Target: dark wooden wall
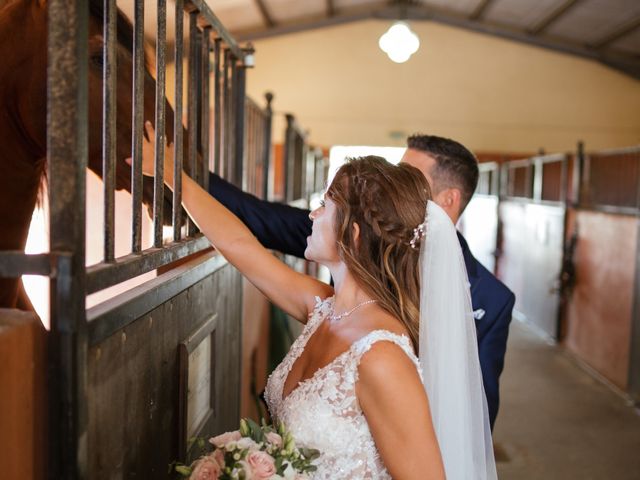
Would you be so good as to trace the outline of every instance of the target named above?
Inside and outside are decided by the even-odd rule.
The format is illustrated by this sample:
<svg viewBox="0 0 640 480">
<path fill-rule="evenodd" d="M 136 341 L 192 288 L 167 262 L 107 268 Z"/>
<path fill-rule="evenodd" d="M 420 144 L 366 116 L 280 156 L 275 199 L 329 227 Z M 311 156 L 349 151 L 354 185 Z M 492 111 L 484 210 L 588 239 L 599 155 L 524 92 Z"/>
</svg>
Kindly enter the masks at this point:
<svg viewBox="0 0 640 480">
<path fill-rule="evenodd" d="M 145 301 L 158 304 L 135 320 L 90 347 L 88 371 L 89 433 L 89 479 L 129 478 L 144 479 L 168 478 L 168 464 L 179 457 L 179 377 L 178 346 L 209 318 L 216 315 L 214 377 L 215 391 L 214 412 L 203 432 L 209 435 L 238 428 L 241 358 L 242 279 L 239 273 L 215 253 L 210 253 L 183 266 L 184 276 L 168 273 L 169 279 L 161 277 L 139 288 L 148 290 L 132 296 L 131 302 L 121 301 L 108 312 L 99 312 L 94 321 L 117 315 L 119 309 L 124 313 L 144 309 Z M 199 279 L 191 274 L 197 270 L 212 271 Z M 179 290 L 170 299 L 165 300 L 167 289 Z"/>
</svg>

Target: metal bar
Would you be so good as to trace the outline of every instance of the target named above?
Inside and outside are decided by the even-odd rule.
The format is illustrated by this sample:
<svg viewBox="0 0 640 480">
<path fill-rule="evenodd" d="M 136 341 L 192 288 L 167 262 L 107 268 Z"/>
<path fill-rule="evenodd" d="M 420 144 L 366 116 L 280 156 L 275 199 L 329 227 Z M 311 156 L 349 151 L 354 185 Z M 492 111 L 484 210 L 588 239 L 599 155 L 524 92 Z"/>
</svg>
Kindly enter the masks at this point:
<svg viewBox="0 0 640 480">
<path fill-rule="evenodd" d="M 284 194 L 285 198 L 285 201 L 289 201 L 293 200 L 293 166 L 295 154 L 294 149 L 295 142 L 294 117 L 292 114 L 286 114 L 286 124 L 285 137 L 283 151 L 283 162 L 285 190 Z"/>
<path fill-rule="evenodd" d="M 87 293 L 91 294 L 163 266 L 189 255 L 203 250 L 211 246 L 205 236 L 196 236 L 198 237 L 183 240 L 166 245 L 159 249 L 148 249 L 140 254 L 133 254 L 119 258 L 110 264 L 98 264 L 87 269 Z"/>
<path fill-rule="evenodd" d="M 117 51 L 116 47 L 117 37 L 116 23 L 117 11 L 115 0 L 104 0 L 104 15 L 103 34 L 104 38 L 103 53 L 103 146 L 102 154 L 103 168 L 104 214 L 104 227 L 103 256 L 105 263 L 114 260 L 115 212 L 115 175 L 116 153 L 116 122 L 117 68 Z"/>
<path fill-rule="evenodd" d="M 484 14 L 487 10 L 487 9 L 493 1 L 494 0 L 481 0 L 480 2 L 473 11 L 471 15 L 469 17 L 470 20 L 479 20 Z"/>
<path fill-rule="evenodd" d="M 51 329 L 49 341 L 49 412 L 50 426 L 49 477 L 59 479 L 86 478 L 88 467 L 88 452 L 86 446 L 88 422 L 86 390 L 87 340 L 85 310 L 85 221 L 86 174 L 88 147 L 88 3 L 84 0 L 49 0 L 48 5 L 47 78 L 47 147 L 50 208 L 50 247 L 52 251 L 66 252 L 59 259 L 57 280 L 51 283 Z"/>
<path fill-rule="evenodd" d="M 184 144 L 182 119 L 183 107 L 183 62 L 184 24 L 184 0 L 176 0 L 175 11 L 175 89 L 174 136 L 174 155 L 173 162 L 174 168 L 173 173 L 174 177 L 173 202 L 173 240 L 178 242 L 181 238 L 182 210 L 182 188 L 183 148 Z"/>
<path fill-rule="evenodd" d="M 234 132 L 235 146 L 233 159 L 235 160 L 236 168 L 236 172 L 235 184 L 240 188 L 244 188 L 244 146 L 245 114 L 245 100 L 246 78 L 246 68 L 243 64 L 234 63 L 235 67 L 234 96 L 235 102 L 234 115 L 235 127 Z"/>
<path fill-rule="evenodd" d="M 272 17 L 267 8 L 263 0 L 254 0 L 256 5 L 258 8 L 260 12 L 261 16 L 264 21 L 264 22 L 268 27 L 272 27 L 275 26 L 275 22 Z"/>
<path fill-rule="evenodd" d="M 626 23 L 617 29 L 607 35 L 592 45 L 591 46 L 596 49 L 600 49 L 631 33 L 640 27 L 640 16 Z"/>
<path fill-rule="evenodd" d="M 204 27 L 202 34 L 202 47 L 201 72 L 202 76 L 201 81 L 202 88 L 201 113 L 201 137 L 202 175 L 202 185 L 204 189 L 208 191 L 210 163 L 209 155 L 210 129 L 210 54 L 211 44 L 210 40 L 211 34 L 211 27 Z"/>
<path fill-rule="evenodd" d="M 529 33 L 533 35 L 538 35 L 544 30 L 557 21 L 563 16 L 571 9 L 583 0 L 565 0 L 565 1 L 552 10 L 550 14 L 545 17 L 539 22 L 535 26 L 528 30 Z"/>
<path fill-rule="evenodd" d="M 221 39 L 217 37 L 214 41 L 214 147 L 213 170 L 222 176 L 223 175 L 222 154 L 222 136 L 221 113 L 222 102 L 221 79 L 221 61 L 220 57 L 221 49 Z"/>
<path fill-rule="evenodd" d="M 584 143 L 580 140 L 577 145 L 576 153 L 574 157 L 571 182 L 572 180 L 572 197 L 570 201 L 574 207 L 578 207 L 582 201 L 582 194 L 581 196 L 584 161 Z"/>
<path fill-rule="evenodd" d="M 569 206 L 568 191 L 568 157 L 566 154 L 561 161 L 562 162 L 561 169 L 561 174 L 560 189 L 561 187 L 560 196 L 560 201 L 568 207 Z M 566 233 L 566 227 L 565 230 Z"/>
<path fill-rule="evenodd" d="M 197 21 L 197 12 L 192 12 L 189 16 L 189 52 L 188 75 L 188 99 L 187 122 L 188 144 L 188 174 L 197 181 L 198 175 L 196 167 L 197 157 L 198 119 L 197 113 L 198 103 L 198 59 L 199 49 Z"/>
<path fill-rule="evenodd" d="M 229 79 L 230 63 L 230 51 L 225 48 L 224 53 L 223 78 L 223 105 L 224 109 L 223 120 L 223 148 L 224 178 L 228 180 L 232 178 L 233 172 L 229 170 L 233 169 L 233 165 L 230 161 L 231 157 L 231 153 L 230 149 L 231 143 L 230 138 L 231 130 L 230 126 L 231 110 L 231 91 Z"/>
<path fill-rule="evenodd" d="M 87 316 L 89 320 L 88 329 L 89 345 L 94 346 L 138 319 L 155 308 L 161 305 L 181 292 L 229 264 L 218 252 L 212 251 L 194 259 L 178 267 L 162 277 L 154 279 L 127 292 L 92 308 L 87 311 Z"/>
<path fill-rule="evenodd" d="M 328 17 L 333 17 L 336 13 L 336 11 L 335 7 L 334 0 L 326 0 L 326 13 Z"/>
<path fill-rule="evenodd" d="M 142 231 L 141 227 L 142 215 L 142 191 L 143 185 L 141 164 L 142 160 L 142 151 L 144 112 L 144 78 L 145 74 L 144 53 L 144 1 L 135 1 L 134 6 L 133 72 L 133 89 L 132 93 L 133 99 L 132 126 L 132 176 L 131 181 L 132 203 L 132 252 L 137 253 L 141 251 Z"/>
<path fill-rule="evenodd" d="M 236 40 L 228 31 L 207 4 L 205 0 L 187 0 L 186 5 L 189 12 L 197 11 L 201 17 L 205 25 L 211 27 L 216 33 L 218 37 L 222 38 L 228 49 L 232 52 L 234 56 L 244 62 L 244 56 L 243 51 L 238 44 Z"/>
<path fill-rule="evenodd" d="M 544 162 L 539 158 L 534 158 L 531 165 L 531 169 L 533 170 L 533 179 L 532 194 L 531 196 L 534 201 L 542 201 L 543 179 L 543 168 Z"/>
<path fill-rule="evenodd" d="M 165 86 L 166 64 L 165 52 L 166 48 L 166 0 L 158 0 L 157 7 L 156 66 L 155 119 L 155 164 L 154 187 L 154 246 L 158 248 L 162 246 L 164 193 L 164 163 L 166 139 L 165 110 Z"/>
<path fill-rule="evenodd" d="M 264 154 L 263 165 L 263 199 L 269 199 L 269 174 L 271 154 L 272 130 L 272 120 L 273 116 L 272 103 L 274 96 L 272 92 L 266 92 L 265 97 L 267 103 L 265 111 L 266 117 L 264 128 L 264 149 L 263 156 Z"/>
<path fill-rule="evenodd" d="M 55 254 L 26 254 L 22 251 L 2 251 L 0 254 L 0 278 L 18 278 L 24 275 L 31 275 L 54 276 L 55 272 L 54 264 L 56 260 Z"/>
</svg>

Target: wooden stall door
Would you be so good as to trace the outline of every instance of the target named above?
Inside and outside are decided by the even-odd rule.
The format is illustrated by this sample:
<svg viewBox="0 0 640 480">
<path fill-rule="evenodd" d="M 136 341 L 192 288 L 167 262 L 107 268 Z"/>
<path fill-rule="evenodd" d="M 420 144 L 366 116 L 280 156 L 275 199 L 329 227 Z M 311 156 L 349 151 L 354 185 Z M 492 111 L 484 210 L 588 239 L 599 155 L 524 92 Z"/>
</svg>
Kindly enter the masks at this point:
<svg viewBox="0 0 640 480">
<path fill-rule="evenodd" d="M 184 461 L 185 440 L 194 435 L 209 436 L 225 431 L 237 429 L 240 410 L 242 283 L 241 275 L 218 254 L 207 253 L 111 302 L 107 308 L 96 307 L 88 312 L 91 321 L 109 325 L 124 317 L 132 320 L 109 335 L 90 329 L 90 347 L 88 355 L 88 409 L 89 419 L 88 440 L 89 466 L 88 479 L 131 478 L 174 478 L 168 472 L 168 465 L 175 460 Z M 206 347 L 196 365 L 205 380 L 195 383 L 198 390 L 202 384 L 211 389 L 211 396 L 192 391 L 188 377 L 193 370 L 183 368 L 183 345 L 209 324 L 210 328 L 202 338 L 208 341 L 194 340 L 189 352 L 190 356 L 200 344 Z M 198 418 L 193 419 L 183 408 L 185 398 L 195 398 Z M 185 434 L 185 427 L 197 424 L 203 427 L 191 434 Z"/>
<path fill-rule="evenodd" d="M 636 263 L 637 217 L 585 210 L 572 210 L 572 224 L 577 228 L 578 236 L 574 259 L 576 271 L 576 282 L 567 304 L 565 346 L 610 381 L 623 390 L 627 389 L 629 363 L 633 297 Z"/>
</svg>

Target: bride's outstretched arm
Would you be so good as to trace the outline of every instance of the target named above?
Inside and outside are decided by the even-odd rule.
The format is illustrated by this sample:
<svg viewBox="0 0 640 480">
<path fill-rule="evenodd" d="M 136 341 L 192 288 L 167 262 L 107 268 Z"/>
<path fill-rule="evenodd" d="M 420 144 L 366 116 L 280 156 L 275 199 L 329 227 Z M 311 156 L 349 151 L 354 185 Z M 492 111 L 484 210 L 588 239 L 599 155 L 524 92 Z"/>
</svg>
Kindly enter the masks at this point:
<svg viewBox="0 0 640 480">
<path fill-rule="evenodd" d="M 359 367 L 359 378 L 356 386 L 357 396 L 383 462 L 392 477 L 397 480 L 439 480 L 445 478 L 444 468 L 431 418 L 428 399 L 423 385 L 415 365 L 402 349 L 394 343 L 386 342 L 378 342 L 362 357 Z"/>
<path fill-rule="evenodd" d="M 261 245 L 241 221 L 187 175 L 182 173 L 182 202 L 189 215 L 195 222 L 203 233 L 224 256 L 233 265 L 272 301 L 296 319 L 305 322 L 315 303 L 315 296 L 325 297 L 332 294 L 331 287 L 311 277 L 298 273 L 279 260 Z M 154 175 L 155 132 L 148 121 L 145 125 L 149 141 L 145 140 L 143 146 L 143 174 Z M 164 174 L 165 184 L 172 189 L 174 185 L 172 157 L 173 153 L 172 146 L 167 146 L 165 151 Z"/>
</svg>

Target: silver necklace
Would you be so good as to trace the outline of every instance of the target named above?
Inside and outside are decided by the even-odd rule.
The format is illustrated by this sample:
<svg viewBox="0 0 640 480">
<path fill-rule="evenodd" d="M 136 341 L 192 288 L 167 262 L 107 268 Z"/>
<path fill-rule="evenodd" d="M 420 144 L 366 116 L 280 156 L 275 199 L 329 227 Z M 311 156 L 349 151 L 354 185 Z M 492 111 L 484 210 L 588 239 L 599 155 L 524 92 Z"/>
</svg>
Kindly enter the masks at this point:
<svg viewBox="0 0 640 480">
<path fill-rule="evenodd" d="M 374 299 L 369 300 L 365 301 L 358 304 L 349 310 L 340 314 L 336 315 L 335 313 L 330 313 L 329 320 L 332 322 L 336 322 L 350 315 L 359 308 L 364 306 L 368 304 L 376 303 L 378 301 Z"/>
</svg>

